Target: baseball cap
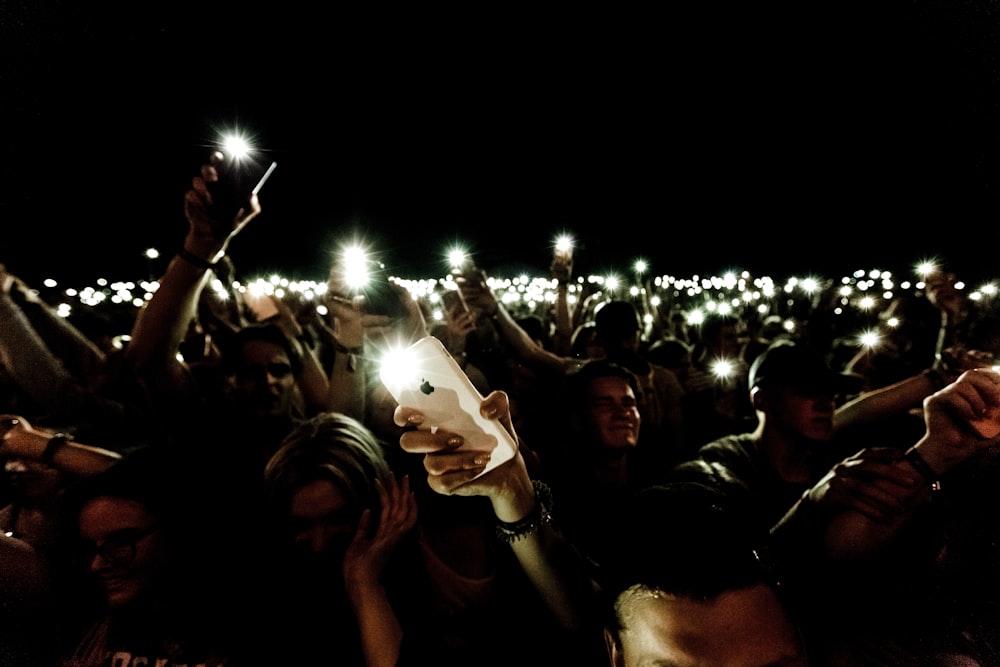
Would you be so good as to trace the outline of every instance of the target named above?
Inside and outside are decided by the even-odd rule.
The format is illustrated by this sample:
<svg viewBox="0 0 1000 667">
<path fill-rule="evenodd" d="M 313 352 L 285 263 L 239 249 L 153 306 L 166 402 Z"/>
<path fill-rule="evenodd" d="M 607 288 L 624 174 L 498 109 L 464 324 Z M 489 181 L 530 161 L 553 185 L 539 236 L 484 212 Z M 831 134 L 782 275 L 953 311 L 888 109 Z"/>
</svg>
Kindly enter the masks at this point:
<svg viewBox="0 0 1000 667">
<path fill-rule="evenodd" d="M 852 390 L 856 379 L 851 376 L 834 372 L 817 351 L 803 344 L 790 341 L 781 341 L 770 346 L 755 359 L 750 368 L 748 378 L 750 388 L 762 387 L 783 386 L 805 395 L 830 394 L 844 393 Z"/>
</svg>

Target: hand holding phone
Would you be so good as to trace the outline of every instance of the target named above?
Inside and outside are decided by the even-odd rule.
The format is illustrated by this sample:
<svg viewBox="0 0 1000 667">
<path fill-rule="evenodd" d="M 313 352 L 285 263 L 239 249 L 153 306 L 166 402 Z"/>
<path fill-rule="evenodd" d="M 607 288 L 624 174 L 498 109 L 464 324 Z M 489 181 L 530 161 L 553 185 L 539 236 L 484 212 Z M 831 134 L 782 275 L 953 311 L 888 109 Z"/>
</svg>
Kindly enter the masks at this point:
<svg viewBox="0 0 1000 667">
<path fill-rule="evenodd" d="M 517 444 L 513 437 L 499 422 L 481 416 L 480 407 L 483 397 L 437 337 L 425 336 L 400 353 L 387 356 L 380 368 L 380 380 L 398 404 L 420 410 L 425 419 L 420 428 L 426 430 L 445 430 L 462 436 L 465 442 L 457 451 L 483 451 L 491 453 L 491 459 L 477 477 L 482 475 L 514 457 L 517 451 Z"/>
<path fill-rule="evenodd" d="M 262 172 L 255 163 L 242 163 L 220 151 L 214 151 L 210 160 L 218 175 L 218 180 L 207 184 L 212 200 L 210 214 L 219 221 L 231 222 L 240 219 L 250 208 L 250 201 L 253 196 L 258 194 L 277 166 L 277 162 L 272 162 L 268 168 Z"/>
</svg>

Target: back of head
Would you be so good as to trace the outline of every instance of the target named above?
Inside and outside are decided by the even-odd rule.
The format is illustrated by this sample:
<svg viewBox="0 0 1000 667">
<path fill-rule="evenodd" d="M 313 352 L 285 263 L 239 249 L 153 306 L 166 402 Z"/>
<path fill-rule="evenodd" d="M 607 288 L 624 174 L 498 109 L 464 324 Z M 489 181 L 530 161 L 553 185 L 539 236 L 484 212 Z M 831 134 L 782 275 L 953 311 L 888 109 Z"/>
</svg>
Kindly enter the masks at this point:
<svg viewBox="0 0 1000 667">
<path fill-rule="evenodd" d="M 641 330 L 639 314 L 636 308 L 631 302 L 622 300 L 612 300 L 601 305 L 595 313 L 594 320 L 598 335 L 605 344 L 616 344 L 633 336 Z"/>
<path fill-rule="evenodd" d="M 719 490 L 697 483 L 679 482 L 649 487 L 635 494 L 622 514 L 620 536 L 613 560 L 607 564 L 605 584 L 612 598 L 629 587 L 640 585 L 678 596 L 699 599 L 711 599 L 726 591 L 761 583 L 776 583 L 766 555 L 766 536 L 755 529 L 759 522 L 750 520 L 749 512 Z"/>
<path fill-rule="evenodd" d="M 676 337 L 665 337 L 654 341 L 646 351 L 646 358 L 649 362 L 672 369 L 678 369 L 690 366 L 691 360 L 691 346 Z"/>
</svg>

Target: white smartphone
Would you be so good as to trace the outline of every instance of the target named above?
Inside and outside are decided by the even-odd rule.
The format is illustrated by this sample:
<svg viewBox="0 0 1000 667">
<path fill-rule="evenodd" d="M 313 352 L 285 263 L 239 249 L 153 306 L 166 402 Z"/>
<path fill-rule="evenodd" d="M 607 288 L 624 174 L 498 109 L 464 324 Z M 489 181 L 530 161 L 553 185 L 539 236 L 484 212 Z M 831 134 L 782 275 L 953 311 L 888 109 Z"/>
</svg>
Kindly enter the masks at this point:
<svg viewBox="0 0 1000 667">
<path fill-rule="evenodd" d="M 403 350 L 388 354 L 381 363 L 380 380 L 399 405 L 416 408 L 424 414 L 425 422 L 419 427 L 424 430 L 440 429 L 459 434 L 464 438 L 464 445 L 457 451 L 470 450 L 491 452 L 491 457 L 485 468 L 478 476 L 491 470 L 514 457 L 517 450 L 517 443 L 507 430 L 497 421 L 480 416 L 480 404 L 483 398 L 466 374 L 440 341 L 435 336 L 426 336 Z"/>
<path fill-rule="evenodd" d="M 261 177 L 257 183 L 252 190 L 250 194 L 258 194 L 262 188 L 277 166 L 277 162 L 272 162 L 268 168 Z"/>
</svg>

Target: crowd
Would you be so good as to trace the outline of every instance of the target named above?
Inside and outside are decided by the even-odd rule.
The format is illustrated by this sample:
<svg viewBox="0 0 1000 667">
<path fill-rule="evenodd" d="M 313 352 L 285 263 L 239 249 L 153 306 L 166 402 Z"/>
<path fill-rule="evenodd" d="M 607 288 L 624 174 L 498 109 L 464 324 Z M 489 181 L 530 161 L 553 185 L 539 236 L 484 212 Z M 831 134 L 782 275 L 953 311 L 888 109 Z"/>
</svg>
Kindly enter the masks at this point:
<svg viewBox="0 0 1000 667">
<path fill-rule="evenodd" d="M 442 280 L 392 280 L 362 256 L 371 281 L 359 287 L 351 257 L 337 257 L 322 284 L 243 280 L 254 268 L 234 265 L 226 250 L 262 210 L 254 195 L 234 213 L 222 213 L 213 199 L 218 164 L 208 163 L 184 197 L 188 230 L 179 252 L 139 300 L 125 332 L 66 316 L 37 288 L 0 268 L 0 456 L 5 462 L 0 494 L 0 664 L 24 666 L 463 665 L 892 665 L 1000 665 L 1000 531 L 993 518 L 1000 429 L 1000 321 L 988 293 L 970 291 L 944 267 L 933 267 L 914 285 L 896 286 L 889 275 L 854 276 L 853 281 L 780 285 L 747 276 L 702 280 L 638 279 L 629 287 L 573 275 L 573 252 L 558 246 L 541 280 L 498 280 L 464 257 Z M 388 352 L 431 336 L 442 342 L 482 396 L 481 416 L 499 422 L 518 444 L 514 457 L 492 466 L 490 448 L 473 448 L 412 405 L 396 402 L 378 378 Z M 858 335 L 878 331 L 877 345 Z"/>
</svg>

